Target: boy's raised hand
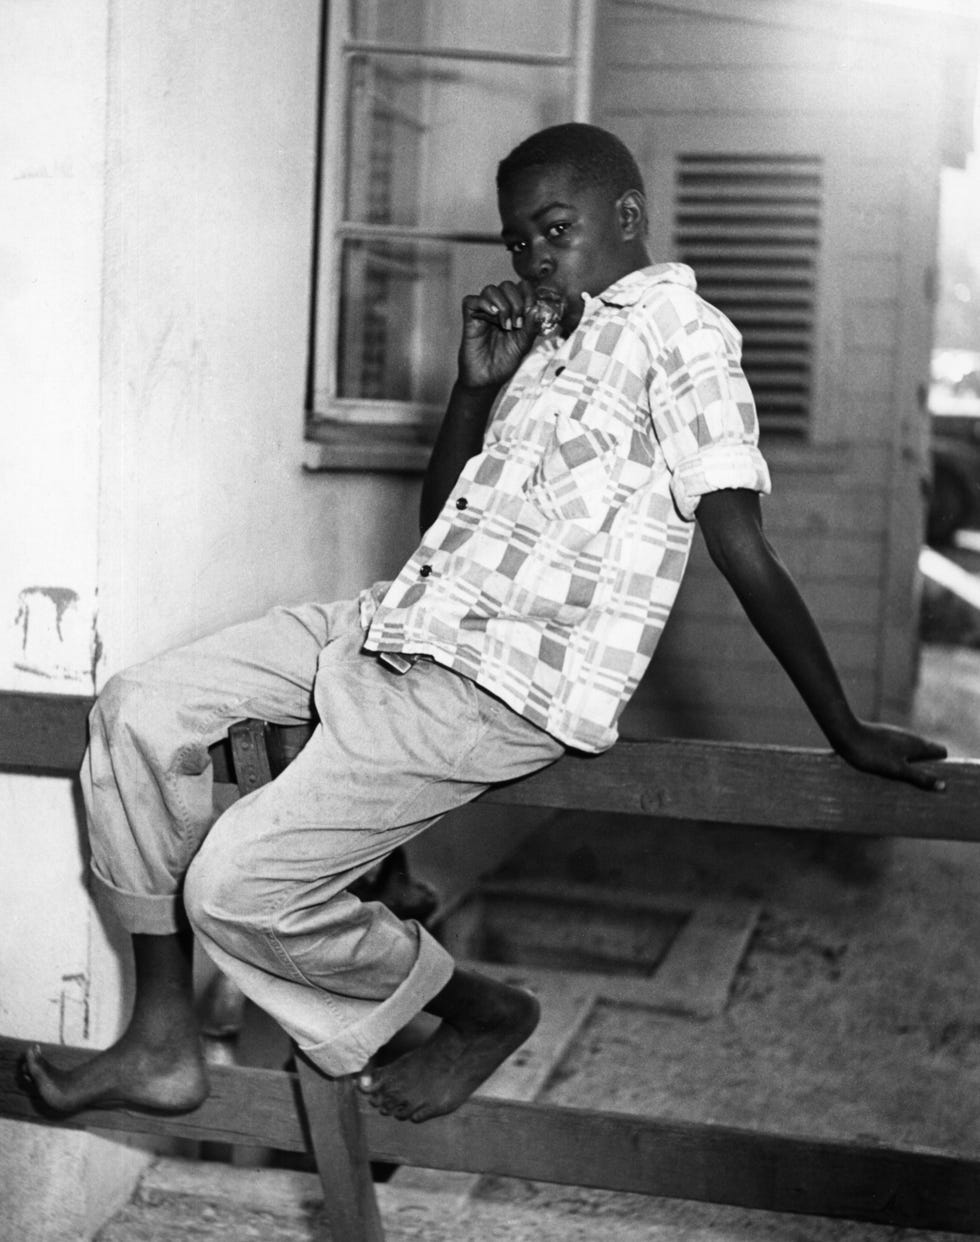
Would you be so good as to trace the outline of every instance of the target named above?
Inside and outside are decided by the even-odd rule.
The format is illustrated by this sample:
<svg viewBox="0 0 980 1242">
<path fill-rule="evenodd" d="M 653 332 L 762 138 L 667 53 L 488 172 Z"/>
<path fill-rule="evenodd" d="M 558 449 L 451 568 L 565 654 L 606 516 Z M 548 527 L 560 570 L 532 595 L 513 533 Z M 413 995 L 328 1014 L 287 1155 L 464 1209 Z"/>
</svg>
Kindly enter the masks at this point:
<svg viewBox="0 0 980 1242">
<path fill-rule="evenodd" d="M 852 767 L 877 775 L 906 782 L 925 790 L 940 792 L 945 791 L 945 781 L 933 771 L 921 764 L 943 759 L 948 755 L 945 747 L 898 727 L 858 720 L 846 741 L 836 743 L 835 749 Z"/>
<path fill-rule="evenodd" d="M 459 354 L 459 381 L 468 388 L 499 387 L 511 377 L 534 343 L 537 327 L 531 312 L 534 299 L 532 286 L 526 282 L 503 281 L 500 285 L 488 285 L 478 294 L 463 298 L 463 331 Z"/>
</svg>

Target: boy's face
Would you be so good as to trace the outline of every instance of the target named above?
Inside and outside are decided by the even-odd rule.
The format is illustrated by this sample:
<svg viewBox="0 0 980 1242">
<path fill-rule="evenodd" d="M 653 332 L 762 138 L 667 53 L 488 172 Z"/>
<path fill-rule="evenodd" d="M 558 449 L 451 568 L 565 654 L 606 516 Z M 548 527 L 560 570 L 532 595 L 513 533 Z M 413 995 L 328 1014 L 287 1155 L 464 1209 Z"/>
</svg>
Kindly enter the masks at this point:
<svg viewBox="0 0 980 1242">
<path fill-rule="evenodd" d="M 601 188 L 581 184 L 567 168 L 536 167 L 522 172 L 499 193 L 498 203 L 502 224 L 501 235 L 511 255 L 515 274 L 530 284 L 555 290 L 566 298 L 566 311 L 560 327 L 565 336 L 579 323 L 584 307 L 582 292 L 595 296 L 624 275 L 647 263 L 644 239 L 643 197 L 630 193 L 617 200 Z"/>
</svg>

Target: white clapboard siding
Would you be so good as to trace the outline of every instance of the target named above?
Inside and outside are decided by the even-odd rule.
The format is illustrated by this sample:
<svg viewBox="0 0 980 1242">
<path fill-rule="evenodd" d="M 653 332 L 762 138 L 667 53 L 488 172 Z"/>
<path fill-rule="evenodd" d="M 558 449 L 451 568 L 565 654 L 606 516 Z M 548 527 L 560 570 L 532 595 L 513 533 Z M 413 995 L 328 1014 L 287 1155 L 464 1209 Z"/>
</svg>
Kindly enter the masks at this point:
<svg viewBox="0 0 980 1242">
<path fill-rule="evenodd" d="M 909 701 L 914 675 L 915 588 L 925 462 L 917 386 L 927 375 L 929 333 L 923 257 L 935 249 L 935 204 L 913 182 L 939 177 L 945 52 L 908 14 L 885 22 L 871 5 L 765 0 L 609 0 L 602 6 L 595 79 L 596 120 L 620 134 L 639 155 L 651 201 L 652 247 L 657 258 L 682 259 L 695 268 L 702 293 L 729 314 L 743 335 L 744 364 L 755 391 L 775 491 L 763 504 L 766 529 L 808 599 L 858 710 L 893 715 Z M 748 627 L 736 601 L 701 549 L 696 554 L 653 668 L 630 711 L 632 720 L 669 722 L 674 733 L 773 742 L 813 742 L 814 731 L 785 677 Z"/>
</svg>

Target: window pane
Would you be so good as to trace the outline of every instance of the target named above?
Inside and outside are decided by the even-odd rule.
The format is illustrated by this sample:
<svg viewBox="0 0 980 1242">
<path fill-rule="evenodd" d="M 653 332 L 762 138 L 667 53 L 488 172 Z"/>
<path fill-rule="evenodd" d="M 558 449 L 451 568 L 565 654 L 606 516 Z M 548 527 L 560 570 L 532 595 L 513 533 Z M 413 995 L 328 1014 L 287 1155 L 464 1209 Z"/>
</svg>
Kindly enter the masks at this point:
<svg viewBox="0 0 980 1242">
<path fill-rule="evenodd" d="M 498 233 L 494 180 L 498 160 L 532 131 L 572 116 L 572 70 L 421 58 L 357 54 L 350 58 L 348 87 L 346 219 L 357 222 L 388 223 L 454 231 Z M 493 117 L 492 140 L 488 140 L 489 118 Z"/>
<path fill-rule="evenodd" d="M 503 247 L 468 244 L 355 240 L 346 242 L 343 249 L 338 362 L 338 395 L 345 398 L 417 402 L 443 407 L 455 376 L 461 324 L 461 298 L 510 274 L 509 259 Z"/>
<path fill-rule="evenodd" d="M 400 44 L 453 47 L 518 54 L 571 54 L 571 0 L 460 0 L 351 0 L 350 29 L 354 38 Z"/>
</svg>

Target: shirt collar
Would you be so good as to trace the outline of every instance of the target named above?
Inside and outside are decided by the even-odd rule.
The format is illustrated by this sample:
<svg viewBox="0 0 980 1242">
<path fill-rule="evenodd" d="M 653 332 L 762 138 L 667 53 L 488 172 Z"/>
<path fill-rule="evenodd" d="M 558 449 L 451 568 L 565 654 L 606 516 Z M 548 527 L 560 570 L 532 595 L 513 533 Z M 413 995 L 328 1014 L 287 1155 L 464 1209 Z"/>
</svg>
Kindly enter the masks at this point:
<svg viewBox="0 0 980 1242">
<path fill-rule="evenodd" d="M 653 284 L 671 284 L 680 285 L 693 291 L 697 288 L 693 270 L 689 266 L 678 263 L 661 263 L 634 270 L 611 285 L 596 297 L 583 293 L 586 314 L 593 302 L 600 301 L 608 305 L 623 307 L 634 306 Z"/>
</svg>

